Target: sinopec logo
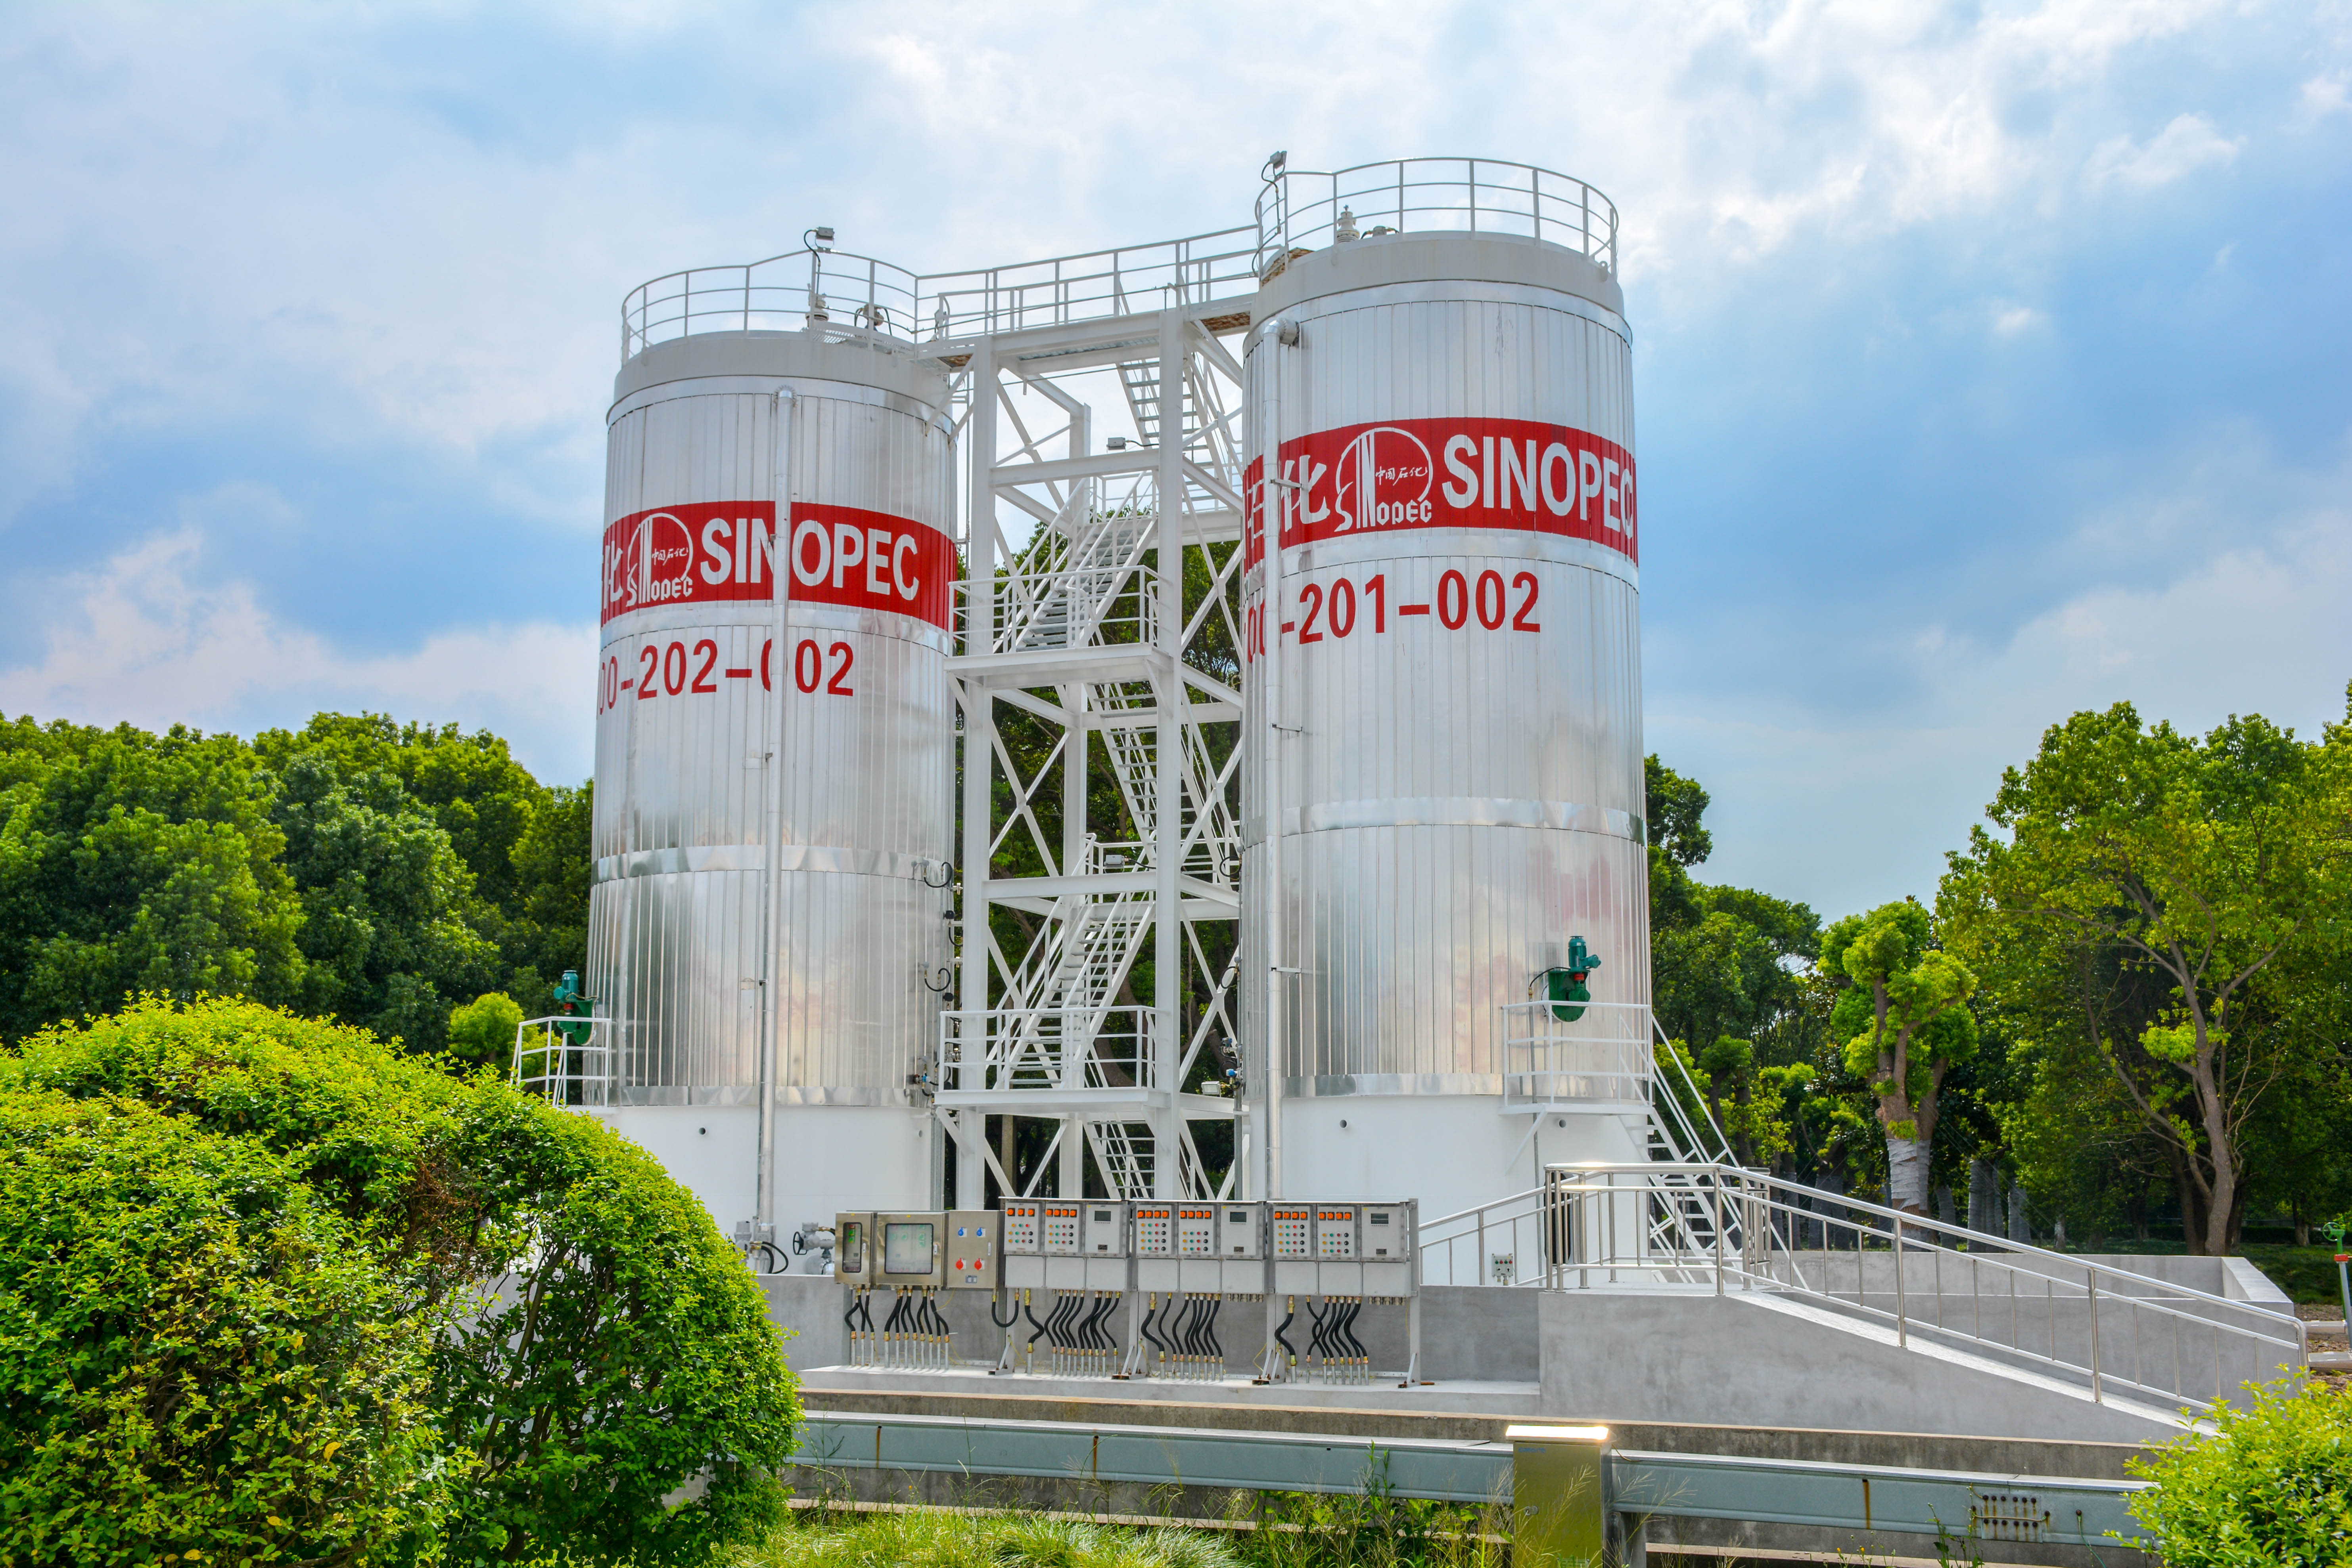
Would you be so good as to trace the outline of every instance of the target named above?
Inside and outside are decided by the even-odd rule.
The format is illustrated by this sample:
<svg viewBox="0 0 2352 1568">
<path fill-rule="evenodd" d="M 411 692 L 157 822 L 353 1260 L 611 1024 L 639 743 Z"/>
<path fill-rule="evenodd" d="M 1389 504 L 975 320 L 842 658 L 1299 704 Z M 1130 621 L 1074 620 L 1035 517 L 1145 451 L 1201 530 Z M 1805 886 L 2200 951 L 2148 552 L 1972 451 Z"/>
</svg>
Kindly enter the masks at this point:
<svg viewBox="0 0 2352 1568">
<path fill-rule="evenodd" d="M 605 602 L 608 611 L 641 608 L 693 597 L 691 568 L 696 550 L 687 522 L 670 511 L 656 511 L 634 520 L 634 527 L 606 552 Z"/>
<path fill-rule="evenodd" d="M 690 605 L 772 601 L 776 596 L 912 616 L 943 627 L 951 620 L 952 586 L 958 565 L 953 539 L 938 529 L 889 514 L 824 503 L 794 502 L 787 594 L 776 594 L 777 559 L 772 501 L 687 503 L 630 514 L 608 524 L 604 542 L 604 621 L 636 611 Z"/>
<path fill-rule="evenodd" d="M 1405 419 L 1339 427 L 1284 440 L 1274 473 L 1255 458 L 1245 475 L 1244 565 L 1253 567 L 1263 554 L 1268 510 L 1274 512 L 1281 548 L 1394 529 L 1493 529 L 1583 539 L 1639 561 L 1635 471 L 1632 454 L 1615 442 L 1573 426 L 1517 418 L 1467 416 Z"/>
<path fill-rule="evenodd" d="M 1435 469 L 1428 447 L 1413 433 L 1393 426 L 1377 426 L 1354 436 L 1336 465 L 1335 532 L 1427 523 L 1432 521 L 1431 489 Z"/>
</svg>

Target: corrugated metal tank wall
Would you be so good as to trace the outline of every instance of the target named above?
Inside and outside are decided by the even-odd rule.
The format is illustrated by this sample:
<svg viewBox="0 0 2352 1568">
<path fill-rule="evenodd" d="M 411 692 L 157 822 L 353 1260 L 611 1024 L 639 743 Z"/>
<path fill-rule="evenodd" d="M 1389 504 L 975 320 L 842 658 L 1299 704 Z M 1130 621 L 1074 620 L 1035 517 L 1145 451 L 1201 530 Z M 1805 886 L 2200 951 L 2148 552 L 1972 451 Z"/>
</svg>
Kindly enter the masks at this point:
<svg viewBox="0 0 2352 1568">
<path fill-rule="evenodd" d="M 1288 1196 L 1339 1195 L 1371 1172 L 1371 1189 L 1423 1197 L 1425 1215 L 1527 1186 L 1532 1167 L 1484 1172 L 1513 1152 L 1525 1123 L 1499 1122 L 1501 1013 L 1580 935 L 1605 959 L 1595 996 L 1647 1005 L 1648 979 L 1634 447 L 1629 342 L 1614 283 L 1575 253 L 1522 240 L 1404 234 L 1297 258 L 1263 294 L 1246 354 L 1251 514 L 1244 592 L 1252 658 L 1244 669 L 1244 973 L 1283 970 L 1286 1184 Z M 1359 1114 L 1345 1130 L 1389 1131 L 1351 1154 L 1335 1100 L 1370 1110 L 1374 1097 L 1409 1097 L 1418 1105 L 1401 1121 Z M 1266 776 L 1266 652 L 1278 660 L 1279 777 Z M 1243 1036 L 1262 1052 L 1268 1036 L 1266 984 L 1244 986 Z M 1281 809 L 1281 889 L 1265 880 L 1268 782 Z M 1556 1135 L 1545 1157 L 1632 1157 L 1612 1134 L 1581 1152 Z M 1269 600 L 1265 530 L 1277 519 L 1283 593 Z M 1267 340 L 1277 320 L 1300 329 L 1295 348 Z M 1278 952 L 1266 947 L 1276 897 L 1284 934 Z"/>
<path fill-rule="evenodd" d="M 771 806 L 777 810 L 774 930 L 779 1105 L 890 1111 L 884 1128 L 834 1137 L 779 1134 L 777 1219 L 790 1226 L 834 1184 L 824 1166 L 866 1151 L 840 1187 L 915 1203 L 928 1191 L 927 1141 L 906 1082 L 936 1029 L 938 973 L 949 960 L 945 921 L 952 825 L 952 707 L 945 663 L 955 561 L 945 387 L 898 358 L 789 333 L 721 333 L 654 345 L 624 368 L 609 425 L 603 659 L 600 669 L 588 984 L 623 1046 L 619 1100 L 627 1106 L 753 1107 L 758 1101 Z M 782 655 L 775 643 L 774 523 L 781 482 L 799 560 Z M 749 1215 L 730 1169 L 692 1180 L 704 1142 L 668 1160 L 727 1226 Z"/>
</svg>

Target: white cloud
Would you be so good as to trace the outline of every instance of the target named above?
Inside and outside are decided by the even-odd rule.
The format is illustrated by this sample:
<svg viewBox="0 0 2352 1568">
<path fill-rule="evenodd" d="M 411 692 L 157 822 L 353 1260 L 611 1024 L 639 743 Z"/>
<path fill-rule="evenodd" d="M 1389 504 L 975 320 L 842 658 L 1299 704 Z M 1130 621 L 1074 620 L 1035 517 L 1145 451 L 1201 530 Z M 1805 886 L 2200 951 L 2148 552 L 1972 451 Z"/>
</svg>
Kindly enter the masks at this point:
<svg viewBox="0 0 2352 1568">
<path fill-rule="evenodd" d="M 1842 717 L 1798 696 L 1772 710 L 1653 693 L 1648 743 L 1704 781 L 1717 780 L 1710 818 L 1720 850 L 1705 875 L 1809 900 L 1832 915 L 1911 893 L 1929 897 L 1942 870 L 1942 851 L 1960 847 L 1998 785 L 2000 768 L 2025 761 L 2046 727 L 2073 712 L 2129 700 L 2144 718 L 2201 732 L 2233 713 L 2261 712 L 2308 737 L 2345 715 L 2345 687 L 2352 670 L 2352 467 L 2312 485 L 2320 495 L 2267 537 L 2214 547 L 2168 580 L 2147 586 L 2090 586 L 1995 641 L 1934 626 L 1890 657 L 1911 664 L 1916 685 L 1897 716 Z M 2209 493 L 2203 513 L 2210 536 L 2229 513 L 2225 494 Z"/>
<path fill-rule="evenodd" d="M 2347 81 L 2343 75 L 2315 77 L 2305 81 L 2300 89 L 2300 108 L 2306 122 L 2315 122 L 2337 113 L 2352 111 L 2352 96 L 2347 96 Z"/>
<path fill-rule="evenodd" d="M 1997 335 L 2007 337 L 2015 336 L 2047 321 L 2045 312 L 2032 307 L 2009 301 L 1999 301 L 1992 309 L 1992 327 Z"/>
<path fill-rule="evenodd" d="M 2184 113 L 2176 118 L 2144 146 L 2136 145 L 2129 136 L 2119 136 L 2102 142 L 2093 153 L 2086 167 L 2086 181 L 2095 186 L 2116 181 L 2146 189 L 2164 185 L 2206 167 L 2225 166 L 2234 161 L 2246 143 L 2244 138 L 2224 139 L 2202 115 Z"/>
<path fill-rule="evenodd" d="M 62 586 L 66 606 L 53 627 L 46 654 L 38 662 L 0 671 L 0 710 L 103 725 L 123 721 L 155 730 L 179 721 L 209 730 L 299 726 L 319 709 L 389 711 L 398 718 L 486 726 L 507 737 L 526 764 L 551 783 L 585 777 L 596 637 L 593 626 L 535 623 L 436 633 L 403 653 L 353 658 L 316 631 L 285 624 L 262 610 L 250 585 L 237 581 L 200 587 L 194 580 L 204 545 L 196 530 L 184 528 L 149 538 Z"/>
</svg>

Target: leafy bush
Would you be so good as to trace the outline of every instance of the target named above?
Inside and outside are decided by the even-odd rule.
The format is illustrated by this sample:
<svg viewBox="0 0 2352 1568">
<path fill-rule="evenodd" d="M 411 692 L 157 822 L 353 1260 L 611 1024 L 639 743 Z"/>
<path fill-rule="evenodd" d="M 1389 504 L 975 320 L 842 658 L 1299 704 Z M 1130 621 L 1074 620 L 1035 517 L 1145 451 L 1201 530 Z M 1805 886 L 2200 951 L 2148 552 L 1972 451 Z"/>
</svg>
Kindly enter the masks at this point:
<svg viewBox="0 0 2352 1568">
<path fill-rule="evenodd" d="M 2222 1411 L 2213 1436 L 2185 1435 L 2148 1459 L 2132 1461 L 2133 1473 L 2156 1484 L 2131 1502 L 2133 1515 L 2158 1536 L 2169 1568 L 2251 1568 L 2254 1564 L 2321 1565 L 2352 1561 L 2352 1390 L 2315 1384 L 2294 1393 L 2277 1386 L 2255 1390 L 2252 1407 Z"/>
<path fill-rule="evenodd" d="M 782 1514 L 784 1494 L 773 1475 L 793 1451 L 799 1407 L 760 1289 L 695 1198 L 673 1183 L 654 1161 L 593 1121 L 488 1083 L 467 1121 L 460 1165 L 480 1186 L 475 1212 L 515 1226 L 515 1263 L 474 1313 L 448 1315 L 439 1342 L 436 1391 L 485 1468 L 471 1489 L 468 1515 L 488 1538 L 528 1539 L 596 1561 L 703 1562 L 726 1543 L 755 1538 Z M 672 1510 L 663 1497 L 699 1476 L 708 1479 L 698 1498 Z"/>
<path fill-rule="evenodd" d="M 0 1358 L 7 1413 L 0 1418 L 0 1562 L 141 1562 L 160 1547 L 190 1557 L 276 1557 L 369 1563 L 407 1559 L 446 1511 L 450 1476 L 425 1403 L 430 1370 L 423 1326 L 400 1315 L 383 1272 L 342 1219 L 304 1188 L 284 1161 L 250 1139 L 217 1136 L 140 1104 L 33 1091 L 0 1095 Z"/>
<path fill-rule="evenodd" d="M 793 1449 L 798 1414 L 792 1380 L 757 1287 L 698 1203 L 646 1156 L 597 1122 L 525 1096 L 490 1077 L 458 1081 L 358 1030 L 305 1019 L 245 1002 L 146 1003 L 83 1027 L 48 1029 L 0 1063 L 0 1103 L 109 1105 L 247 1154 L 279 1175 L 247 1200 L 254 1223 L 336 1226 L 342 1244 L 278 1254 L 271 1282 L 304 1300 L 349 1259 L 371 1272 L 348 1290 L 358 1321 L 418 1350 L 448 1502 L 445 1549 L 458 1561 L 553 1551 L 581 1561 L 698 1562 L 761 1532 L 782 1510 L 774 1472 Z M 223 1342 L 187 1370 L 191 1387 L 230 1387 L 246 1372 L 241 1349 Z M 26 1459 L 21 1397 L 0 1420 L 0 1489 L 15 1483 Z M 152 1269 L 184 1246 L 183 1229 L 159 1224 L 120 1243 Z M 0 1257 L 0 1301 L 37 1284 L 40 1250 Z M 47 1180 L 37 1172 L 5 1166 L 12 1205 L 37 1210 Z M 0 1514 L 0 1560 L 32 1548 L 13 1515 Z M 99 1459 L 61 1450 L 56 1459 L 96 1487 Z M 159 1536 L 127 1536 L 116 1561 L 144 1561 Z M 130 1157 L 111 1178 L 126 1184 L 159 1179 Z M 66 1396 L 54 1380 L 24 1384 L 35 1405 Z M 698 1481 L 700 1494 L 671 1509 L 663 1500 Z M 200 1544 L 207 1556 L 237 1544 L 226 1536 Z"/>
</svg>

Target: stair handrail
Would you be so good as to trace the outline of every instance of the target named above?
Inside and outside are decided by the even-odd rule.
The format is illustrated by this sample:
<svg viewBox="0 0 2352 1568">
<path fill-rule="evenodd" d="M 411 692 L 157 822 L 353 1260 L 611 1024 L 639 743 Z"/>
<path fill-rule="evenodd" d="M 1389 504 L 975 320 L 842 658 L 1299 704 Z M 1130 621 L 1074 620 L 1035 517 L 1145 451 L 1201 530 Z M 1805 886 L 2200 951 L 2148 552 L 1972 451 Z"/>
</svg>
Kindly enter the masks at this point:
<svg viewBox="0 0 2352 1568">
<path fill-rule="evenodd" d="M 1664 1054 L 1690 1097 L 1707 1132 L 1714 1136 L 1712 1148 L 1699 1136 L 1698 1124 L 1691 1121 L 1679 1098 L 1669 1089 L 1664 1094 L 1667 1114 L 1682 1135 L 1681 1152 L 1686 1161 L 1694 1153 L 1724 1163 L 1732 1163 L 1732 1151 L 1727 1138 L 1714 1119 L 1705 1095 L 1695 1081 L 1682 1055 L 1652 1013 L 1653 1057 L 1656 1057 L 1655 1045 L 1667 1047 Z M 1654 1076 L 1652 1087 L 1654 1114 L 1661 1093 Z"/>
<path fill-rule="evenodd" d="M 1695 1268 L 1712 1274 L 1717 1292 L 1762 1289 L 1894 1325 L 1899 1345 L 1915 1334 L 2085 1379 L 2095 1402 L 2113 1386 L 2207 1410 L 2231 1396 L 2235 1385 L 2224 1369 L 2224 1336 L 2257 1349 L 2254 1369 L 2265 1378 L 2306 1360 L 2306 1331 L 2293 1314 L 2087 1258 L 2042 1248 L 1723 1163 L 1557 1164 L 1547 1168 L 1545 1235 L 1567 1237 L 1571 1255 L 1556 1263 L 1547 1281 L 1566 1288 L 1589 1288 L 1593 1274 L 1619 1285 L 1626 1274 L 1687 1279 Z M 1682 1239 L 1666 1249 L 1652 1245 L 1658 1231 L 1645 1223 L 1632 1226 L 1638 1247 L 1633 1256 L 1596 1250 L 1594 1220 L 1629 1201 L 1640 1203 L 1643 1221 L 1661 1201 L 1682 1214 L 1664 1233 Z M 2172 1382 L 2151 1382 L 2143 1315 L 2171 1326 Z M 2211 1381 L 2193 1393 L 2180 1332 L 2189 1326 L 2211 1332 Z M 1968 1270 L 1971 1328 L 1946 1321 L 1943 1274 L 1946 1264 Z M 2028 1346 L 2019 1313 L 2021 1282 L 2038 1280 L 2048 1348 Z M 2069 1355 L 2059 1346 L 2059 1302 L 2086 1301 L 2084 1353 Z M 2007 1284 L 2008 1335 L 1984 1332 L 1985 1270 Z M 2131 1333 L 2129 1360 L 2100 1337 L 2101 1312 L 2126 1311 Z M 1908 1281 L 1914 1258 L 1927 1259 L 1933 1310 L 1914 1304 Z M 1688 1224 L 1686 1204 L 1705 1193 L 1717 1220 L 1707 1227 Z M 1891 1258 L 1890 1279 L 1873 1285 L 1871 1257 Z M 1851 1293 L 1832 1279 L 1853 1258 Z M 1807 1228 L 1822 1226 L 1819 1248 L 1806 1245 Z"/>
</svg>

